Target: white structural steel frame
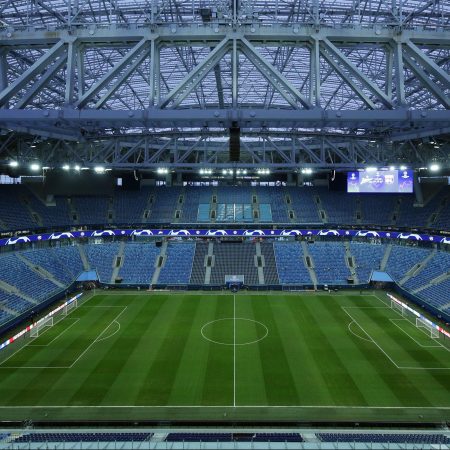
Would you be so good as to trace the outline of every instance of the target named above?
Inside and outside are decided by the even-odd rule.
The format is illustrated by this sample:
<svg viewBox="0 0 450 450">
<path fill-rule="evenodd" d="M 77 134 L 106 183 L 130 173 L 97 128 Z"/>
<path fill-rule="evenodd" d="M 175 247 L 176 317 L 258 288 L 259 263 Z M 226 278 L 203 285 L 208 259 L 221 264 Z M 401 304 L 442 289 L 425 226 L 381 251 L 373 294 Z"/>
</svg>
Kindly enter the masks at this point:
<svg viewBox="0 0 450 450">
<path fill-rule="evenodd" d="M 304 164 L 320 167 L 356 167 L 402 160 L 418 167 L 433 158 L 448 162 L 450 121 L 450 21 L 430 29 L 394 24 L 347 24 L 346 20 L 334 27 L 320 21 L 283 23 L 239 20 L 236 14 L 226 20 L 187 23 L 175 18 L 171 23 L 158 22 L 151 13 L 148 23 L 76 23 L 60 12 L 52 10 L 57 26 L 5 25 L 0 33 L 0 162 L 16 157 L 32 160 L 37 159 L 50 166 L 69 160 L 85 165 L 104 163 L 117 168 L 158 167 L 164 163 L 174 168 L 190 170 L 200 166 L 228 167 L 227 129 L 237 122 L 242 130 L 241 167 L 265 166 L 280 170 L 291 170 Z M 166 55 L 176 55 L 178 65 L 167 69 Z M 409 23 L 421 15 L 418 9 L 402 19 Z M 427 147 L 427 143 L 441 137 L 443 143 Z M 100 68 L 96 71 L 93 53 Z"/>
</svg>

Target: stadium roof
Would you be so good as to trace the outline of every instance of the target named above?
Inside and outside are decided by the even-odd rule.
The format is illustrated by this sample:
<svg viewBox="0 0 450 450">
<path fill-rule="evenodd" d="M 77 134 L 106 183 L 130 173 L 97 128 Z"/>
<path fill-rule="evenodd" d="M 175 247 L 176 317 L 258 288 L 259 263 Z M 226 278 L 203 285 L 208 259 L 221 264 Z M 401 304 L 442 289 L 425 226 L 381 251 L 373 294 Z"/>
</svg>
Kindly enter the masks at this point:
<svg viewBox="0 0 450 450">
<path fill-rule="evenodd" d="M 117 167 L 150 167 L 164 163 L 179 167 L 228 163 L 228 128 L 237 123 L 242 133 L 241 161 L 250 165 L 273 164 L 290 169 L 303 164 L 322 166 L 356 166 L 371 163 L 409 162 L 417 167 L 435 159 L 448 164 L 449 152 L 445 137 L 450 131 L 450 4 L 443 0 L 323 0 L 218 1 L 140 0 L 4 0 L 0 7 L 0 125 L 3 135 L 0 160 L 13 156 L 44 159 L 49 163 L 77 159 L 83 163 L 105 162 Z M 47 146 L 59 149 L 50 155 Z M 26 146 L 28 154 L 16 154 Z"/>
</svg>

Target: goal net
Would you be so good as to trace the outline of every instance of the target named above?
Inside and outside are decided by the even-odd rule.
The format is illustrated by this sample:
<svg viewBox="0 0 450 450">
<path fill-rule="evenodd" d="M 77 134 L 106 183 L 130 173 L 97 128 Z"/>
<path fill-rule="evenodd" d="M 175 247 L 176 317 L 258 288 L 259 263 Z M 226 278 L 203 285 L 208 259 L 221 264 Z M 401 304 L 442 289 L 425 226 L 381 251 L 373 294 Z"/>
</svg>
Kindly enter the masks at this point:
<svg viewBox="0 0 450 450">
<path fill-rule="evenodd" d="M 76 308 L 77 308 L 78 304 L 78 300 L 76 299 L 71 302 L 65 305 L 63 311 L 63 315 L 65 316 L 69 314 L 69 312 Z"/>
<path fill-rule="evenodd" d="M 431 338 L 435 339 L 439 338 L 439 332 L 433 325 L 429 323 L 425 320 L 421 318 L 416 318 L 416 327 L 423 329 L 425 333 L 431 337 Z"/>
<path fill-rule="evenodd" d="M 398 303 L 393 300 L 391 300 L 391 308 L 397 311 L 404 317 L 407 315 L 407 311 L 405 309 L 402 305 Z"/>
<path fill-rule="evenodd" d="M 35 326 L 31 329 L 30 333 L 30 337 L 38 337 L 41 332 L 44 328 L 53 326 L 54 322 L 53 321 L 53 316 L 49 316 L 49 317 L 44 318 L 37 322 Z"/>
</svg>

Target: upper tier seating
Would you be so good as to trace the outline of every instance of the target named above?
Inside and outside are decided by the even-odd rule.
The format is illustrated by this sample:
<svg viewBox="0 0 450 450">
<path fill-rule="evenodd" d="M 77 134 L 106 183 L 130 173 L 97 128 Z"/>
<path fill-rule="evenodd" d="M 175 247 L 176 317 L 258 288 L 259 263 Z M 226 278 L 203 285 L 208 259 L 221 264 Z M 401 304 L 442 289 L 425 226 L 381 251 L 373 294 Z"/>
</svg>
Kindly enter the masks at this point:
<svg viewBox="0 0 450 450">
<path fill-rule="evenodd" d="M 150 284 L 155 268 L 157 256 L 160 254 L 160 248 L 155 246 L 153 242 L 144 243 L 132 242 L 125 246 L 123 257 L 123 263 L 119 271 L 119 275 L 123 280 L 124 283 L 131 284 Z"/>
<path fill-rule="evenodd" d="M 158 283 L 171 284 L 188 284 L 191 276 L 192 266 L 195 250 L 195 242 L 184 242 L 182 243 L 169 243 L 167 250 L 167 256 L 164 264 L 162 268 L 158 279 Z"/>
<path fill-rule="evenodd" d="M 92 225 L 103 224 L 107 222 L 107 216 L 109 204 L 109 197 L 91 196 L 78 196 L 76 197 L 72 197 L 73 206 L 78 213 L 78 220 L 80 225 Z"/>
<path fill-rule="evenodd" d="M 310 224 L 375 225 L 386 226 L 395 225 L 405 227 L 429 227 L 450 230 L 450 187 L 445 187 L 431 198 L 423 207 L 414 206 L 415 196 L 406 194 L 349 194 L 329 190 L 324 187 L 285 187 L 281 186 L 261 187 L 232 187 L 228 186 L 210 187 L 144 187 L 139 191 L 128 191 L 118 188 L 108 196 L 91 196 L 55 197 L 53 206 L 46 206 L 28 187 L 21 185 L 0 185 L 0 229 L 11 230 L 45 228 L 64 228 L 74 225 L 85 225 L 90 226 L 111 224 L 137 226 L 142 224 L 179 223 L 210 223 L 210 207 L 217 209 L 216 222 L 262 223 L 273 222 L 279 224 L 289 223 Z M 253 217 L 253 207 L 260 210 L 260 217 Z M 289 218 L 288 211 L 293 211 L 294 216 Z M 144 216 L 145 211 L 151 212 Z"/>
<path fill-rule="evenodd" d="M 29 212 L 23 200 L 29 192 L 24 186 L 18 185 L 0 185 L 0 224 L 3 229 L 12 230 L 32 229 L 37 227 L 38 225 Z"/>
<path fill-rule="evenodd" d="M 284 189 L 280 189 L 271 187 L 255 187 L 254 191 L 260 205 L 267 204 L 271 206 L 271 213 L 273 222 L 278 223 L 287 223 L 289 222 L 287 205 L 286 204 Z M 262 217 L 261 213 L 261 220 L 263 223 Z"/>
<path fill-rule="evenodd" d="M 155 199 L 151 205 L 151 213 L 149 221 L 155 223 L 173 223 L 176 208 L 181 210 L 182 206 L 178 201 L 182 190 L 180 187 L 160 187 L 151 189 L 150 195 Z"/>
<path fill-rule="evenodd" d="M 136 224 L 145 222 L 144 213 L 148 204 L 150 193 L 149 189 L 143 188 L 138 191 L 117 191 L 113 199 L 113 203 L 114 223 L 119 224 Z"/>
<path fill-rule="evenodd" d="M 315 198 L 317 195 L 317 191 L 306 187 L 301 189 L 297 188 L 291 187 L 286 189 L 286 193 L 288 194 L 291 201 L 291 206 L 295 213 L 295 222 L 300 223 L 322 223 Z"/>
<path fill-rule="evenodd" d="M 189 186 L 185 188 L 184 202 L 182 208 L 181 222 L 185 223 L 208 222 L 210 221 L 209 215 L 210 207 L 210 203 L 212 199 L 212 192 L 210 189 L 202 187 L 195 187 Z"/>
</svg>

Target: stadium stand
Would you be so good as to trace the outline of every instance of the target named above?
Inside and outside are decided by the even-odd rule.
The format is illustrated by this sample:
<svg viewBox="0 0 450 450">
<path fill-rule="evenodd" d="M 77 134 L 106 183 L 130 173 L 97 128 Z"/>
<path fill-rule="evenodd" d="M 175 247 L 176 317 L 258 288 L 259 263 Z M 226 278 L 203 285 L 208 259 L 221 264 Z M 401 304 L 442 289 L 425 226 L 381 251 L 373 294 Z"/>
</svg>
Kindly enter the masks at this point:
<svg viewBox="0 0 450 450">
<path fill-rule="evenodd" d="M 440 252 L 436 252 L 426 266 L 418 273 L 411 278 L 403 285 L 407 290 L 414 291 L 414 290 L 425 286 L 433 280 L 438 277 L 448 272 L 450 273 L 450 253 Z"/>
<path fill-rule="evenodd" d="M 21 254 L 34 264 L 43 268 L 49 272 L 59 281 L 67 285 L 71 283 L 82 270 L 81 261 L 76 247 L 69 247 L 61 249 L 48 248 L 44 249 L 23 251 Z M 73 270 L 75 266 L 77 268 L 74 274 Z"/>
<path fill-rule="evenodd" d="M 32 229 L 38 226 L 36 222 L 31 216 L 28 210 L 22 200 L 28 193 L 25 187 L 20 185 L 2 185 L 0 188 L 0 219 L 4 224 L 3 228 L 7 230 L 11 230 Z"/>
<path fill-rule="evenodd" d="M 259 186 L 254 188 L 254 191 L 259 204 L 262 205 L 270 205 L 271 209 L 271 214 L 273 222 L 278 223 L 288 223 L 289 221 L 285 196 L 284 190 L 281 188 L 265 187 L 261 187 Z M 260 220 L 263 221 L 262 212 Z"/>
<path fill-rule="evenodd" d="M 351 274 L 345 262 L 345 250 L 343 244 L 340 242 L 317 242 L 307 247 L 313 260 L 314 267 L 319 283 L 332 284 L 342 284 L 347 283 L 347 279 Z"/>
<path fill-rule="evenodd" d="M 395 281 L 400 281 L 411 268 L 425 259 L 431 251 L 430 249 L 421 248 L 410 246 L 396 246 L 393 246 L 387 263 L 386 270 Z"/>
<path fill-rule="evenodd" d="M 98 196 L 77 196 L 71 198 L 74 209 L 78 215 L 78 223 L 81 225 L 96 225 L 103 224 L 108 222 L 108 214 L 109 198 Z"/>
<path fill-rule="evenodd" d="M 160 254 L 160 248 L 155 246 L 153 242 L 146 243 L 130 242 L 125 247 L 123 257 L 123 263 L 119 271 L 119 275 L 123 280 L 124 283 L 131 284 L 150 284 L 155 268 L 157 256 Z"/>
<path fill-rule="evenodd" d="M 66 197 L 56 196 L 48 206 L 25 185 L 0 185 L 0 228 L 7 230 L 54 228 L 75 225 L 97 225 L 111 223 L 129 225 L 151 223 L 156 224 L 210 222 L 211 208 L 216 210 L 218 223 L 241 222 L 319 224 L 326 223 L 348 225 L 394 225 L 407 228 L 416 227 L 427 227 L 447 230 L 450 222 L 450 188 L 444 188 L 421 206 L 415 204 L 414 196 L 400 194 L 384 195 L 368 194 L 362 195 L 331 191 L 324 187 L 285 187 L 281 186 L 265 187 L 206 187 L 191 186 L 181 187 L 143 187 L 137 191 L 115 190 L 110 197 L 93 195 Z M 259 210 L 259 217 L 253 216 L 253 209 Z M 180 211 L 178 220 L 175 216 L 176 210 Z M 293 217 L 289 218 L 288 211 L 293 211 Z M 144 216 L 146 209 L 151 213 Z"/>
<path fill-rule="evenodd" d="M 182 223 L 209 222 L 210 220 L 210 203 L 212 199 L 212 190 L 202 187 L 187 186 L 184 191 L 184 200 L 181 219 Z"/>
<path fill-rule="evenodd" d="M 431 285 L 416 293 L 416 295 L 427 303 L 445 312 L 450 312 L 450 298 L 449 294 L 450 290 L 450 279 Z"/>
<path fill-rule="evenodd" d="M 248 285 L 254 285 L 258 284 L 258 276 L 255 263 L 255 243 L 215 243 L 214 248 L 215 262 L 211 272 L 211 284 L 224 284 L 225 275 L 244 275 L 244 283 Z"/>
<path fill-rule="evenodd" d="M 140 190 L 126 191 L 117 191 L 113 199 L 114 224 L 136 224 L 145 222 L 144 213 L 148 204 L 150 193 L 149 188 L 141 188 Z"/>
<path fill-rule="evenodd" d="M 410 434 L 409 433 L 399 434 L 375 433 L 316 433 L 316 436 L 323 442 L 347 442 L 378 443 L 397 443 L 420 444 L 450 444 L 450 439 L 442 434 L 418 434 L 414 433 Z"/>
<path fill-rule="evenodd" d="M 301 247 L 299 243 L 275 242 L 274 245 L 274 251 L 279 279 L 282 284 L 311 284 L 311 279 L 308 270 L 304 263 L 304 255 Z"/>
<path fill-rule="evenodd" d="M 106 283 L 110 282 L 112 275 L 114 261 L 119 249 L 119 243 L 111 243 L 109 244 L 87 244 L 83 246 L 86 255 L 90 264 L 91 269 L 96 269 L 100 281 Z"/>
<path fill-rule="evenodd" d="M 188 284 L 191 276 L 192 266 L 195 250 L 195 243 L 191 242 L 184 242 L 182 243 L 169 243 L 167 250 L 167 255 L 158 279 L 158 283 L 169 284 Z"/>
<path fill-rule="evenodd" d="M 290 187 L 285 189 L 290 199 L 292 208 L 295 213 L 295 218 L 294 222 L 299 223 L 322 223 L 322 220 L 319 215 L 319 212 L 315 198 L 318 192 L 314 189 L 306 188 L 302 189 Z"/>
<path fill-rule="evenodd" d="M 356 271 L 359 283 L 364 283 L 369 282 L 372 271 L 380 269 L 381 262 L 386 250 L 386 246 L 379 244 L 370 244 L 359 242 L 350 242 L 350 251 L 355 259 L 356 265 Z"/>
<path fill-rule="evenodd" d="M 166 438 L 166 442 L 229 442 L 233 441 L 238 442 L 264 442 L 268 443 L 273 442 L 303 442 L 303 439 L 300 433 L 219 433 L 204 433 L 194 432 L 192 433 L 169 433 Z"/>
<path fill-rule="evenodd" d="M 272 242 L 267 243 L 263 241 L 260 245 L 261 249 L 261 253 L 264 258 L 264 282 L 267 284 L 279 284 L 279 278 L 277 273 L 275 257 L 274 250 L 274 246 Z"/>
<path fill-rule="evenodd" d="M 34 443 L 57 442 L 66 442 L 79 443 L 84 442 L 88 443 L 103 442 L 140 442 L 149 441 L 154 433 L 138 432 L 84 432 L 62 433 L 46 433 L 34 432 L 32 433 L 26 433 L 18 437 L 13 440 L 14 443 Z"/>
<path fill-rule="evenodd" d="M 4 309 L 0 310 L 0 319 L 1 323 L 7 322 L 7 321 L 21 313 L 33 307 L 34 304 L 14 294 L 5 292 L 0 290 L 0 305 L 2 308 L 5 307 L 9 310 L 7 311 Z"/>
<path fill-rule="evenodd" d="M 356 217 L 357 199 L 348 197 L 352 194 L 347 194 L 343 192 L 337 192 L 329 191 L 325 188 L 317 188 L 313 191 L 320 197 L 322 209 L 326 210 L 327 221 L 333 223 L 357 223 Z"/>
<path fill-rule="evenodd" d="M 151 205 L 151 209 L 150 222 L 157 223 L 172 223 L 174 220 L 174 213 L 177 208 L 181 209 L 182 205 L 178 203 L 179 198 L 183 188 L 177 187 L 160 187 L 158 188 L 152 188 L 149 195 L 154 197 L 154 201 Z"/>
<path fill-rule="evenodd" d="M 23 293 L 33 299 L 40 301 L 45 300 L 62 289 L 49 280 L 44 278 L 39 274 L 33 270 L 15 254 L 7 254 L 0 256 L 0 265 L 2 268 L 1 280 L 17 288 Z"/>
<path fill-rule="evenodd" d="M 192 269 L 191 274 L 190 283 L 198 285 L 204 284 L 206 268 L 205 263 L 205 257 L 207 256 L 209 244 L 205 241 L 200 241 L 196 243 Z"/>
</svg>

